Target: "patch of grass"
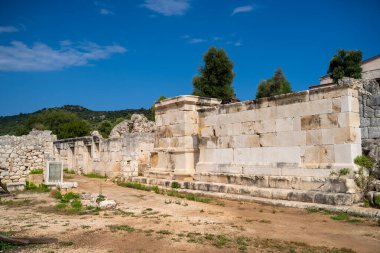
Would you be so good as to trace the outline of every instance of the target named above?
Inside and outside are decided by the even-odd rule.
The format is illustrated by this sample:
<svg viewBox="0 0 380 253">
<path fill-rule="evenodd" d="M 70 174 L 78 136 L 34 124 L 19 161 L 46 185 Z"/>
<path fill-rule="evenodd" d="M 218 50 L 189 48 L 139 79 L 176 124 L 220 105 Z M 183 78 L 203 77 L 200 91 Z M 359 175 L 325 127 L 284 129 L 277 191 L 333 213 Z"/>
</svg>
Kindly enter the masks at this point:
<svg viewBox="0 0 380 253">
<path fill-rule="evenodd" d="M 91 172 L 87 174 L 82 174 L 85 176 L 90 178 L 94 178 L 103 179 L 107 178 L 107 176 L 104 176 L 99 174 L 95 172 Z"/>
<path fill-rule="evenodd" d="M 236 243 L 239 250 L 242 251 L 246 251 L 248 248 L 249 244 L 251 241 L 251 239 L 247 237 L 243 236 L 238 236 L 236 239 Z"/>
<path fill-rule="evenodd" d="M 26 191 L 35 192 L 50 192 L 50 190 L 48 186 L 44 184 L 37 185 L 31 182 L 27 181 L 26 180 L 25 189 Z"/>
<path fill-rule="evenodd" d="M 0 241 L 0 252 L 11 250 L 13 247 L 14 246 L 6 242 Z"/>
<path fill-rule="evenodd" d="M 15 200 L 2 200 L 0 197 L 0 205 L 2 205 L 10 207 L 14 207 L 29 206 L 33 205 L 37 203 L 36 200 L 34 203 L 32 200 L 28 199 L 13 201 Z"/>
<path fill-rule="evenodd" d="M 131 233 L 135 231 L 136 230 L 132 227 L 128 225 L 110 225 L 108 226 L 112 232 L 119 231 L 128 231 L 126 232 Z"/>
<path fill-rule="evenodd" d="M 264 223 L 269 224 L 272 222 L 269 220 L 263 219 L 258 221 L 261 223 Z"/>
<path fill-rule="evenodd" d="M 320 211 L 320 209 L 319 208 L 309 207 L 305 209 L 307 210 L 306 211 L 309 213 L 316 213 Z"/>
<path fill-rule="evenodd" d="M 51 195 L 55 198 L 60 200 L 62 197 L 62 195 L 60 191 L 56 190 L 55 190 L 51 192 Z"/>
<path fill-rule="evenodd" d="M 54 206 L 56 208 L 54 209 L 60 210 L 64 209 L 68 206 L 67 205 L 66 203 L 59 203 Z"/>
<path fill-rule="evenodd" d="M 178 182 L 174 181 L 171 183 L 171 188 L 174 189 L 180 188 L 180 184 Z"/>
<path fill-rule="evenodd" d="M 68 192 L 64 195 L 62 195 L 60 199 L 62 203 L 68 203 L 71 201 L 69 200 L 79 199 L 79 194 L 72 192 Z"/>
<path fill-rule="evenodd" d="M 225 235 L 221 234 L 222 235 L 217 235 L 213 243 L 213 245 L 219 248 L 220 248 L 224 247 L 227 242 L 231 240 Z"/>
<path fill-rule="evenodd" d="M 169 196 L 180 198 L 183 198 L 192 201 L 206 203 L 210 203 L 212 200 L 213 199 L 201 197 L 194 194 L 188 193 L 181 193 L 177 191 L 173 190 L 171 190 L 165 193 Z"/>
<path fill-rule="evenodd" d="M 35 168 L 37 169 L 32 169 L 29 174 L 43 174 L 43 169 L 39 168 Z"/>
<path fill-rule="evenodd" d="M 62 241 L 64 242 L 60 242 L 59 245 L 62 246 L 67 247 L 75 245 L 74 244 L 74 242 L 70 241 Z"/>
<path fill-rule="evenodd" d="M 81 209 L 82 205 L 81 200 L 79 199 L 74 199 L 71 203 L 71 207 L 75 209 Z"/>
<path fill-rule="evenodd" d="M 170 231 L 166 230 L 160 230 L 155 233 L 167 235 L 172 234 Z"/>
<path fill-rule="evenodd" d="M 119 182 L 118 185 L 124 187 L 136 189 L 146 191 L 151 191 L 153 190 L 152 187 L 148 186 L 146 186 L 138 182 Z"/>
<path fill-rule="evenodd" d="M 378 195 L 375 197 L 375 201 L 374 202 L 376 207 L 380 208 L 380 195 Z"/>
<path fill-rule="evenodd" d="M 330 217 L 332 218 L 330 219 L 342 221 L 346 221 L 352 223 L 363 222 L 362 220 L 358 219 L 352 219 L 350 214 L 346 213 L 339 213 Z"/>
<path fill-rule="evenodd" d="M 64 173 L 69 174 L 75 174 L 75 171 L 73 169 L 65 168 L 63 169 Z"/>
<path fill-rule="evenodd" d="M 63 178 L 66 179 L 71 179 L 75 178 L 71 175 L 65 175 L 67 174 L 63 175 Z"/>
</svg>

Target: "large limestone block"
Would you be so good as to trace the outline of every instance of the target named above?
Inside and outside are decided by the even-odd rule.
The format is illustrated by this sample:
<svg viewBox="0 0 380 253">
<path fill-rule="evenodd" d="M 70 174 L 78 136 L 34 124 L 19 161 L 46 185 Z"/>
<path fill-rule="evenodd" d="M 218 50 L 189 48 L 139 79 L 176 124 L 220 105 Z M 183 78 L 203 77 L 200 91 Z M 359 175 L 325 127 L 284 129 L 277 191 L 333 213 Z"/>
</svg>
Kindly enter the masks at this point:
<svg viewBox="0 0 380 253">
<path fill-rule="evenodd" d="M 354 168 L 353 161 L 356 156 L 357 156 L 361 154 L 361 145 L 359 144 L 336 144 L 335 146 L 334 144 L 335 158 L 335 162 L 337 166 L 346 166 L 350 168 Z"/>
<path fill-rule="evenodd" d="M 321 128 L 334 128 L 338 127 L 338 114 L 336 113 L 331 113 L 327 114 L 323 114 L 319 116 L 320 120 L 320 124 Z"/>
<path fill-rule="evenodd" d="M 320 165 L 326 165 L 334 163 L 334 145 L 320 145 L 316 146 L 309 146 L 305 147 L 304 154 L 303 162 L 306 167 L 317 168 L 322 166 Z"/>
<path fill-rule="evenodd" d="M 259 136 L 257 135 L 241 135 L 237 136 L 233 136 L 233 147 L 236 148 L 244 148 L 259 147 L 260 145 L 259 140 Z"/>
<path fill-rule="evenodd" d="M 294 131 L 290 132 L 278 132 L 276 136 L 276 145 L 280 147 L 293 146 L 301 146 L 306 145 L 306 132 L 304 131 Z"/>
<path fill-rule="evenodd" d="M 350 96 L 343 96 L 341 99 L 341 111 L 344 112 L 359 112 L 359 106 L 358 99 L 354 97 Z"/>
<path fill-rule="evenodd" d="M 200 156 L 200 162 L 208 162 L 218 164 L 231 163 L 233 160 L 233 149 L 231 148 L 227 149 L 201 149 Z"/>
<path fill-rule="evenodd" d="M 335 129 L 334 139 L 334 143 L 336 144 L 353 143 L 359 143 L 360 141 L 361 135 L 360 128 L 344 127 L 346 128 L 339 128 Z"/>
<path fill-rule="evenodd" d="M 360 114 L 355 112 L 343 112 L 338 114 L 338 123 L 339 127 L 359 127 L 361 122 L 360 121 Z"/>
<path fill-rule="evenodd" d="M 273 147 L 277 145 L 276 142 L 276 133 L 266 133 L 264 134 L 260 134 L 259 137 L 260 146 L 265 147 Z"/>
<path fill-rule="evenodd" d="M 322 144 L 322 130 L 318 130 L 320 129 L 316 130 L 307 130 L 306 133 L 306 145 L 317 145 Z"/>
<path fill-rule="evenodd" d="M 274 119 L 265 119 L 267 120 L 263 120 L 255 122 L 255 128 L 256 132 L 261 134 L 262 133 L 267 133 L 276 132 L 276 120 Z"/>
<path fill-rule="evenodd" d="M 321 124 L 319 115 L 307 115 L 309 116 L 305 116 L 301 117 L 301 130 L 306 130 L 319 129 Z"/>
<path fill-rule="evenodd" d="M 328 128 L 330 129 L 321 129 L 321 143 L 319 144 L 335 144 L 335 133 L 336 129 L 332 128 Z M 320 130 L 310 130 L 307 132 L 314 131 L 318 132 Z M 311 145 L 311 143 L 309 142 L 310 144 L 307 145 Z"/>
<path fill-rule="evenodd" d="M 286 117 L 288 118 L 276 119 L 276 132 L 289 131 L 293 131 L 294 129 L 294 118 L 292 117 Z"/>
</svg>

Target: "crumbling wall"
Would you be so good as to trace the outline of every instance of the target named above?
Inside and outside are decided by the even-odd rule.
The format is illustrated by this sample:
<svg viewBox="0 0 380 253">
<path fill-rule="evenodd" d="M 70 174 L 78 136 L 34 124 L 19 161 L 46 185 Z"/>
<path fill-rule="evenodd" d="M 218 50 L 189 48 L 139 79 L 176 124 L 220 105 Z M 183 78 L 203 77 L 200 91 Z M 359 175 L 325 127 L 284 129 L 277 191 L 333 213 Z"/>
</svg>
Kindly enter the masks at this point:
<svg viewBox="0 0 380 253">
<path fill-rule="evenodd" d="M 150 154 L 153 150 L 154 142 L 154 123 L 147 120 L 145 116 L 137 114 L 133 114 L 130 120 L 126 120 L 117 125 L 112 131 L 108 139 L 102 138 L 98 132 L 94 131 L 91 136 L 60 140 L 54 142 L 56 159 L 63 161 L 64 167 L 73 170 L 77 173 L 83 173 L 87 174 L 93 172 L 111 177 L 124 177 L 126 178 L 142 174 L 144 170 L 150 166 Z"/>
<path fill-rule="evenodd" d="M 32 130 L 28 135 L 20 136 L 0 136 L 0 166 L 2 169 L 2 181 L 7 184 L 18 183 L 24 183 L 26 180 L 31 170 L 39 168 L 45 169 L 47 161 L 54 159 L 53 154 L 53 143 L 56 139 L 56 136 L 51 134 L 51 131 L 42 131 Z"/>
<path fill-rule="evenodd" d="M 377 161 L 377 175 L 380 180 L 380 88 L 379 83 L 373 80 L 363 80 L 363 87 L 364 91 L 359 98 L 360 112 L 360 124 L 362 140 L 362 145 L 363 153 L 371 157 Z"/>
</svg>

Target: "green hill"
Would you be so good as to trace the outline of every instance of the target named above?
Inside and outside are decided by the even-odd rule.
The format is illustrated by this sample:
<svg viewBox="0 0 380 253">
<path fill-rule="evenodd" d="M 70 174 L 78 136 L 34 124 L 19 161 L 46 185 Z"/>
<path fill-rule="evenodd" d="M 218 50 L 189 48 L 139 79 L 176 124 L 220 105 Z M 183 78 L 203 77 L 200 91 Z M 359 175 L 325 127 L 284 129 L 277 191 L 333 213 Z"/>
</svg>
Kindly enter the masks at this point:
<svg viewBox="0 0 380 253">
<path fill-rule="evenodd" d="M 90 110 L 81 106 L 73 105 L 66 105 L 62 107 L 46 108 L 32 113 L 24 114 L 20 114 L 12 116 L 0 116 L 0 135 L 20 135 L 28 133 L 32 128 L 52 130 L 54 133 L 59 135 L 58 125 L 66 124 L 75 121 L 83 123 L 91 130 L 97 130 L 101 122 L 107 121 L 114 125 L 125 119 L 130 119 L 131 115 L 135 113 L 144 114 L 148 119 L 152 120 L 152 114 L 151 110 L 142 108 L 140 109 L 129 109 L 113 111 L 96 111 Z M 88 132 L 86 127 L 86 133 Z M 82 133 L 77 135 L 83 135 Z"/>
</svg>

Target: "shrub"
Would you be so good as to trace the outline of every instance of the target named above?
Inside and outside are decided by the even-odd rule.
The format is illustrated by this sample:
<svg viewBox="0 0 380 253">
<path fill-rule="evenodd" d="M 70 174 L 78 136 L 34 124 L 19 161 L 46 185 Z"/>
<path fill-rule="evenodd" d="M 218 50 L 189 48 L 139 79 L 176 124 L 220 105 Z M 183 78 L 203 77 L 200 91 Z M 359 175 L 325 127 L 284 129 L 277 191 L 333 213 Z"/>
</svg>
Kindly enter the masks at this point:
<svg viewBox="0 0 380 253">
<path fill-rule="evenodd" d="M 82 206 L 82 204 L 80 200 L 78 199 L 74 199 L 71 203 L 71 207 L 75 209 L 80 209 Z"/>
<path fill-rule="evenodd" d="M 378 195 L 375 197 L 375 201 L 374 202 L 376 207 L 380 208 L 380 195 Z"/>
<path fill-rule="evenodd" d="M 31 182 L 27 181 L 26 180 L 25 189 L 26 191 L 39 192 L 50 192 L 50 190 L 48 186 L 44 184 L 41 184 L 37 186 L 37 185 Z"/>
<path fill-rule="evenodd" d="M 337 171 L 332 171 L 330 172 L 330 176 L 337 176 L 339 178 L 343 176 L 346 176 L 350 174 L 351 170 L 348 168 L 342 168 Z"/>
<path fill-rule="evenodd" d="M 354 178 L 355 182 L 360 189 L 362 193 L 366 194 L 370 190 L 374 180 L 375 180 L 374 171 L 373 166 L 374 168 L 375 163 L 372 159 L 366 156 L 362 155 L 358 156 L 354 159 L 354 163 L 360 167 L 359 170 L 354 172 Z"/>
<path fill-rule="evenodd" d="M 176 189 L 176 188 L 180 188 L 180 184 L 178 182 L 174 181 L 171 183 L 171 188 Z"/>
<path fill-rule="evenodd" d="M 37 168 L 32 170 L 31 170 L 29 174 L 43 174 L 43 169 Z"/>
</svg>

